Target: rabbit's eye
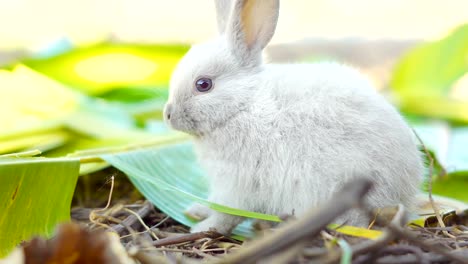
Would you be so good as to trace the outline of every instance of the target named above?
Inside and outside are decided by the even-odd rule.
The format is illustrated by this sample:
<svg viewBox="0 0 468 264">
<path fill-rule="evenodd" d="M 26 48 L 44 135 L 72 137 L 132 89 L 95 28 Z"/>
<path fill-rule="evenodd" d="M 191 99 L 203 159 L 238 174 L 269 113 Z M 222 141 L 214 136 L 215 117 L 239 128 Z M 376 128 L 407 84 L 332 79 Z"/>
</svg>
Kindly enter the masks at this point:
<svg viewBox="0 0 468 264">
<path fill-rule="evenodd" d="M 195 83 L 196 89 L 200 92 L 205 92 L 209 91 L 212 87 L 212 81 L 210 78 L 202 77 L 203 78 L 199 78 Z"/>
</svg>

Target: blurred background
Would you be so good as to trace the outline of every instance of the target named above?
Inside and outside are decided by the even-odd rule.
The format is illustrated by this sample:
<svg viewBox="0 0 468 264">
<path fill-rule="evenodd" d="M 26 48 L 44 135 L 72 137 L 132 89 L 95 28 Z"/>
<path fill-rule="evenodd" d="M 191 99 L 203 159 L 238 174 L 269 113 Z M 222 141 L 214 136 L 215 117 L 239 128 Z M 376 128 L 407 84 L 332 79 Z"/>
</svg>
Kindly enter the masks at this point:
<svg viewBox="0 0 468 264">
<path fill-rule="evenodd" d="M 80 43 L 91 43 L 112 37 L 122 41 L 141 42 L 191 43 L 204 40 L 215 34 L 215 15 L 212 0 L 193 1 L 189 0 L 166 1 L 162 0 L 99 0 L 0 0 L 0 47 L 14 49 L 20 47 L 39 48 L 61 37 L 66 37 Z M 440 38 L 453 28 L 467 21 L 468 2 L 461 0 L 414 0 L 410 1 L 398 0 L 353 0 L 349 1 L 339 0 L 291 0 L 281 2 L 280 20 L 273 43 L 284 43 L 311 38 L 352 38 L 405 40 L 409 39 L 432 40 Z"/>
<path fill-rule="evenodd" d="M 161 123 L 161 110 L 166 99 L 169 76 L 175 64 L 188 49 L 190 44 L 206 40 L 216 34 L 214 6 L 211 0 L 179 0 L 175 1 L 155 0 L 0 0 L 0 154 L 22 153 L 38 149 L 43 156 L 58 157 L 96 149 L 127 146 L 173 134 Z M 283 0 L 276 34 L 266 52 L 268 59 L 274 62 L 309 62 L 325 60 L 335 60 L 355 66 L 368 76 L 379 90 L 387 96 L 402 112 L 437 158 L 435 174 L 445 175 L 446 171 L 456 176 L 456 186 L 468 187 L 468 170 L 468 24 L 468 1 L 464 0 L 373 0 Z M 442 184 L 435 189 L 449 188 Z"/>
</svg>

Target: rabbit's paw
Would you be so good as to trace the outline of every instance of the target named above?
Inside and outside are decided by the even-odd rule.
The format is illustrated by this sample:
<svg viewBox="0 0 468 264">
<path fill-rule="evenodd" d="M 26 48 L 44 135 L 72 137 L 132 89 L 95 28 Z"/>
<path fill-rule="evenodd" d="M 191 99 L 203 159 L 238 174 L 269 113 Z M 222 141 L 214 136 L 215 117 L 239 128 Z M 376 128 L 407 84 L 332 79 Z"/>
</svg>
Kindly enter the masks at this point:
<svg viewBox="0 0 468 264">
<path fill-rule="evenodd" d="M 233 227 L 230 225 L 222 222 L 218 222 L 214 217 L 208 217 L 208 218 L 197 224 L 190 229 L 191 233 L 202 232 L 211 231 L 215 231 L 222 234 L 228 235 L 231 231 Z"/>
<path fill-rule="evenodd" d="M 191 233 L 210 231 L 215 231 L 225 235 L 229 235 L 234 228 L 243 220 L 243 218 L 224 214 L 216 212 L 213 212 L 210 216 L 201 222 L 197 224 L 191 228 Z"/>
<path fill-rule="evenodd" d="M 204 205 L 199 204 L 197 203 L 193 203 L 184 213 L 185 215 L 198 221 L 204 220 L 205 219 L 210 216 L 210 215 L 212 211 L 211 209 Z"/>
</svg>

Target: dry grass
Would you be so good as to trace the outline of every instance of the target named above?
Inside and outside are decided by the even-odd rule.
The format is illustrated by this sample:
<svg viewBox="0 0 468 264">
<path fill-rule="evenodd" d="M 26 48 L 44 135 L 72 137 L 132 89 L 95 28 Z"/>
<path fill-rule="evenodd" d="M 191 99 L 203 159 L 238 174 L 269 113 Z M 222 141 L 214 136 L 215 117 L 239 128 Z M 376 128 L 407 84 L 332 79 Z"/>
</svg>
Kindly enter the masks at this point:
<svg viewBox="0 0 468 264">
<path fill-rule="evenodd" d="M 105 230 L 117 233 L 122 244 L 132 258 L 142 263 L 180 263 L 205 262 L 237 263 L 260 262 L 270 263 L 274 259 L 276 263 L 336 263 L 349 257 L 352 252 L 352 263 L 458 263 L 468 263 L 468 219 L 466 215 L 458 214 L 447 227 L 431 227 L 405 226 L 406 213 L 403 207 L 394 215 L 391 223 L 384 223 L 387 219 L 378 219 L 375 227 L 383 230 L 382 238 L 371 240 L 347 236 L 325 228 L 327 221 L 317 226 L 319 221 L 340 214 L 342 210 L 335 201 L 335 206 L 325 207 L 321 213 L 311 218 L 309 223 L 299 226 L 296 220 L 289 221 L 275 231 L 268 226 L 258 232 L 260 239 L 243 242 L 212 232 L 189 234 L 187 227 L 179 224 L 155 208 L 147 201 L 142 200 L 131 202 L 126 198 L 105 209 L 92 209 L 81 207 L 75 207 L 72 212 L 73 219 L 83 224 L 92 230 Z M 342 250 L 343 242 L 351 248 L 346 252 Z M 102 195 L 100 204 L 105 204 L 108 199 Z M 360 199 L 356 196 L 351 204 L 357 203 Z M 122 181 L 115 186 L 124 186 Z M 348 197 L 340 200 L 353 200 Z M 331 210 L 337 211 L 330 215 Z M 123 178 L 118 179 L 125 182 Z"/>
</svg>

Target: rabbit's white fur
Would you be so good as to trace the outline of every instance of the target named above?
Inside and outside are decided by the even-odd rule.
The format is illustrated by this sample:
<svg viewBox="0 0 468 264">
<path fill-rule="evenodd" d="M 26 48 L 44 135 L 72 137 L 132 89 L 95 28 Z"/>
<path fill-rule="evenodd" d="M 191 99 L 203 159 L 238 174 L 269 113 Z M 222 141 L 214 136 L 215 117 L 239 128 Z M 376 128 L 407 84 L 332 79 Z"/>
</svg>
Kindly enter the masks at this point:
<svg viewBox="0 0 468 264">
<path fill-rule="evenodd" d="M 261 63 L 261 51 L 273 35 L 279 6 L 278 1 L 246 0 L 235 1 L 229 9 L 229 0 L 217 2 L 218 10 L 231 10 L 230 20 L 218 19 L 221 33 L 219 37 L 207 43 L 194 46 L 179 63 L 171 79 L 169 100 L 165 110 L 166 120 L 173 128 L 193 134 L 198 158 L 211 179 L 211 201 L 232 207 L 270 214 L 293 213 L 300 216 L 304 211 L 330 198 L 340 186 L 357 175 L 366 175 L 374 180 L 375 187 L 366 200 L 371 207 L 391 206 L 401 203 L 409 207 L 419 187 L 423 171 L 423 163 L 411 130 L 394 107 L 373 89 L 366 79 L 353 69 L 336 63 L 296 64 L 277 65 Z M 191 231 L 204 231 L 213 228 L 222 233 L 228 233 L 244 219 L 212 211 L 198 204 L 189 209 L 189 213 L 206 219 L 196 225 Z M 214 87 L 210 92 L 200 93 L 195 90 L 194 83 L 201 76 L 211 77 Z M 353 224 L 365 224 L 366 218 L 354 211 L 342 218 Z"/>
</svg>

